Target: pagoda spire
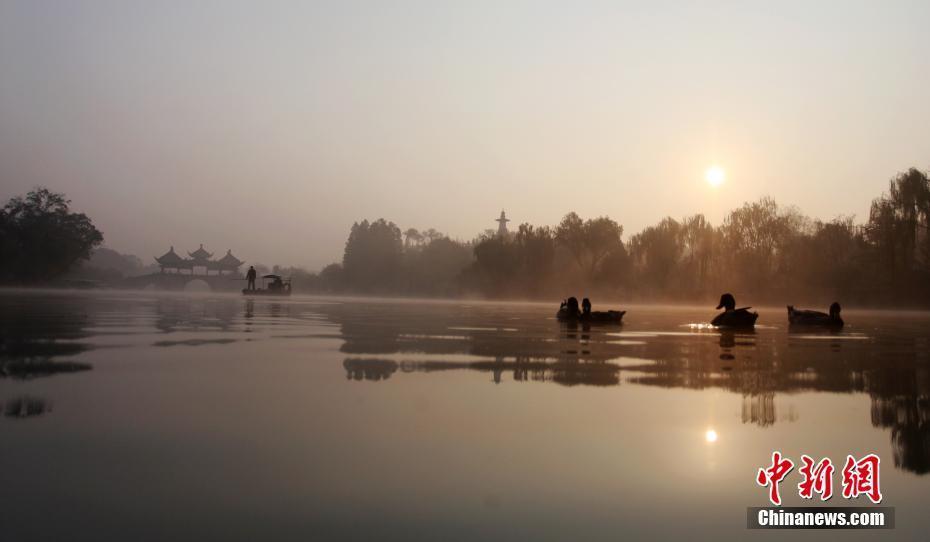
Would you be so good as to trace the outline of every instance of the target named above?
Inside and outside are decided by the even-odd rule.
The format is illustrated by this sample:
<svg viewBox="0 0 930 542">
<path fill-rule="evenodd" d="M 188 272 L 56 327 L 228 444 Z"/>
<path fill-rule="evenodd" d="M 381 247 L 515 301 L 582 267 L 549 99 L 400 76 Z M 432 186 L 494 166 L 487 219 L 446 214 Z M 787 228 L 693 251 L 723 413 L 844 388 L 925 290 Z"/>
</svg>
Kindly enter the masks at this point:
<svg viewBox="0 0 930 542">
<path fill-rule="evenodd" d="M 507 223 L 511 220 L 506 218 L 505 211 L 502 209 L 500 217 L 495 221 L 499 223 L 498 232 L 498 236 L 504 237 L 508 235 Z"/>
</svg>

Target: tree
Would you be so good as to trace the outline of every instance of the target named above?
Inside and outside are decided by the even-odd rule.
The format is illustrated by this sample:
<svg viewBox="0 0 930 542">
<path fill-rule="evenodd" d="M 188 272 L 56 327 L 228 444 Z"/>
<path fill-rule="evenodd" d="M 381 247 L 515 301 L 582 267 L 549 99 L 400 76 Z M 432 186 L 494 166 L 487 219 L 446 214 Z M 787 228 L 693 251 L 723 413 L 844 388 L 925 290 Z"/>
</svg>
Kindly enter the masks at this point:
<svg viewBox="0 0 930 542">
<path fill-rule="evenodd" d="M 414 250 L 406 251 L 404 266 L 405 290 L 410 293 L 433 295 L 450 295 L 457 292 L 457 280 L 462 271 L 473 261 L 471 246 L 453 240 L 446 236 L 441 236 Z"/>
<path fill-rule="evenodd" d="M 473 266 L 473 273 L 477 275 L 478 287 L 486 294 L 493 296 L 502 296 L 512 293 L 514 283 L 520 270 L 520 255 L 516 244 L 504 237 L 495 234 L 484 237 L 475 244 L 474 249 L 475 260 Z"/>
<path fill-rule="evenodd" d="M 27 283 L 34 283 L 50 280 L 66 272 L 76 264 L 89 258 L 92 250 L 103 242 L 103 235 L 85 214 L 70 212 L 70 202 L 64 194 L 55 193 L 45 188 L 39 187 L 22 197 L 13 197 L 0 211 L 0 255 L 4 264 L 1 272 L 4 279 Z"/>
<path fill-rule="evenodd" d="M 534 227 L 527 223 L 519 224 L 517 232 L 513 237 L 513 243 L 516 248 L 516 255 L 520 282 L 523 286 L 521 294 L 529 295 L 538 294 L 546 283 L 551 277 L 555 255 L 555 239 L 552 231 L 548 226 Z"/>
<path fill-rule="evenodd" d="M 320 284 L 319 286 L 322 291 L 331 292 L 339 292 L 343 290 L 344 286 L 344 270 L 342 265 L 337 263 L 332 263 L 323 268 L 318 275 Z"/>
<path fill-rule="evenodd" d="M 718 236 L 716 230 L 706 219 L 703 214 L 697 214 L 682 220 L 682 233 L 684 246 L 685 268 L 682 280 L 688 284 L 687 290 L 693 295 L 698 294 L 706 289 L 713 262 L 718 256 Z"/>
<path fill-rule="evenodd" d="M 419 246 L 423 242 L 424 238 L 422 234 L 418 230 L 414 228 L 409 228 L 403 232 L 404 238 L 404 247 L 409 248 L 412 246 Z"/>
<path fill-rule="evenodd" d="M 601 263 L 609 254 L 622 248 L 621 240 L 623 229 L 619 224 L 608 217 L 601 217 L 584 221 L 575 212 L 570 212 L 563 219 L 555 231 L 555 238 L 558 243 L 569 251 L 577 264 L 587 278 L 592 279 Z"/>
<path fill-rule="evenodd" d="M 422 232 L 422 239 L 429 243 L 441 239 L 445 237 L 445 235 L 438 231 L 432 228 L 430 228 Z"/>
<path fill-rule="evenodd" d="M 555 242 L 552 231 L 548 226 L 534 227 L 526 222 L 519 226 L 514 239 L 519 248 L 522 272 L 543 275 L 550 273 L 555 251 Z"/>
<path fill-rule="evenodd" d="M 886 296 L 906 295 L 908 300 L 930 294 L 928 283 L 930 276 L 930 181 L 927 174 L 912 167 L 906 172 L 897 175 L 890 181 L 888 194 L 873 200 L 868 223 L 865 227 L 865 237 L 872 249 L 879 273 L 874 280 L 881 284 Z"/>
<path fill-rule="evenodd" d="M 348 286 L 362 292 L 380 292 L 389 291 L 397 286 L 402 266 L 403 250 L 401 231 L 394 223 L 380 219 L 370 223 L 366 220 L 353 224 L 346 245 L 343 260 L 344 275 Z"/>
<path fill-rule="evenodd" d="M 748 203 L 730 213 L 721 228 L 727 259 L 724 263 L 728 271 L 725 280 L 730 283 L 752 291 L 761 291 L 770 290 L 776 279 L 781 278 L 781 282 L 790 275 L 791 270 L 786 267 L 788 261 L 781 257 L 794 236 L 806 233 L 808 220 L 793 207 L 781 208 L 772 198 L 766 197 L 756 202 Z"/>
<path fill-rule="evenodd" d="M 683 229 L 679 223 L 670 217 L 666 217 L 657 225 L 645 229 L 631 238 L 631 250 L 640 268 L 640 280 L 643 284 L 647 284 L 657 291 L 664 292 L 671 286 L 671 280 L 675 275 L 683 253 L 684 241 Z"/>
<path fill-rule="evenodd" d="M 890 183 L 888 200 L 892 206 L 897 226 L 898 245 L 902 248 L 905 265 L 909 268 L 928 268 L 927 251 L 930 246 L 930 237 L 927 232 L 930 227 L 930 180 L 926 174 L 912 167 L 907 172 L 899 174 Z"/>
</svg>

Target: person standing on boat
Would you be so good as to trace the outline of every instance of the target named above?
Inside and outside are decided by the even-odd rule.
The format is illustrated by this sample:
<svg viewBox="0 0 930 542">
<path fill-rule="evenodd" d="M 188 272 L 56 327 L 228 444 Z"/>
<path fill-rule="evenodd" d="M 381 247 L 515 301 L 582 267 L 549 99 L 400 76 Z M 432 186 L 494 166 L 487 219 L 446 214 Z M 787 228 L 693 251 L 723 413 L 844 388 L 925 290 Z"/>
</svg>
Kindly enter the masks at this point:
<svg viewBox="0 0 930 542">
<path fill-rule="evenodd" d="M 590 300 L 588 298 L 584 298 L 581 305 L 583 315 L 590 315 L 592 307 Z"/>
<path fill-rule="evenodd" d="M 251 290 L 255 290 L 255 285 L 256 281 L 257 273 L 254 266 L 250 266 L 249 270 L 247 272 L 246 277 L 248 282 L 247 289 Z"/>
</svg>

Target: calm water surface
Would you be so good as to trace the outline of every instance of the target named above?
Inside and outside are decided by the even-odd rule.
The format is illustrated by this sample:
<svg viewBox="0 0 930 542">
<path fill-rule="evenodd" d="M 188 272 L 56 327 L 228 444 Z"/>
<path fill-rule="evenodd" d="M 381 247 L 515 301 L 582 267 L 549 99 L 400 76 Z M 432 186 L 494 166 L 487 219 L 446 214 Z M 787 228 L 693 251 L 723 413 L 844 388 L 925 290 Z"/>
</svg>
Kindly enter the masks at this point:
<svg viewBox="0 0 930 542">
<path fill-rule="evenodd" d="M 753 479 L 775 448 L 797 461 L 802 453 L 843 463 L 847 454 L 879 453 L 885 505 L 897 508 L 897 530 L 843 533 L 846 537 L 927 540 L 930 518 L 930 319 L 925 313 L 843 311 L 849 325 L 840 333 L 788 333 L 783 309 L 763 310 L 755 333 L 723 333 L 688 324 L 709 320 L 713 309 L 631 307 L 623 327 L 573 328 L 553 320 L 554 307 L 541 305 L 296 298 L 285 301 L 152 294 L 4 292 L 0 296 L 0 540 L 135 540 L 511 539 L 617 540 L 634 538 L 745 539 L 745 507 L 767 505 L 766 493 Z M 830 532 L 751 532 L 762 539 L 831 538 Z M 781 486 L 785 505 L 800 505 L 794 472 Z"/>
</svg>

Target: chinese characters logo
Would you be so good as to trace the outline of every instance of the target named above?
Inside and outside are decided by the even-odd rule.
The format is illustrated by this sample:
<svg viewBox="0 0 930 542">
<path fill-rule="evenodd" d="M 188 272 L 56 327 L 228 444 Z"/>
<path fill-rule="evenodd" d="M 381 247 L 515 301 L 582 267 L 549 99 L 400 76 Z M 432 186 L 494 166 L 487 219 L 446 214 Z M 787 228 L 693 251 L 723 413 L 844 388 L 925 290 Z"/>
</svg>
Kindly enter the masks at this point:
<svg viewBox="0 0 930 542">
<path fill-rule="evenodd" d="M 846 499 L 855 499 L 862 495 L 866 496 L 876 505 L 882 501 L 879 477 L 880 458 L 873 452 L 857 460 L 849 454 L 842 470 L 842 496 Z M 811 457 L 802 454 L 799 472 L 802 478 L 797 487 L 799 496 L 805 499 L 812 499 L 815 493 L 820 494 L 820 501 L 828 501 L 833 495 L 833 476 L 835 467 L 829 458 L 823 458 L 817 463 Z M 759 469 L 755 480 L 760 486 L 768 488 L 770 502 L 777 506 L 781 506 L 781 497 L 778 486 L 794 468 L 795 464 L 788 458 L 783 457 L 780 452 L 776 451 L 772 455 L 772 461 L 769 467 Z"/>
</svg>

